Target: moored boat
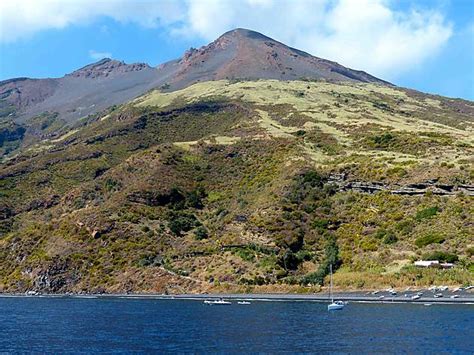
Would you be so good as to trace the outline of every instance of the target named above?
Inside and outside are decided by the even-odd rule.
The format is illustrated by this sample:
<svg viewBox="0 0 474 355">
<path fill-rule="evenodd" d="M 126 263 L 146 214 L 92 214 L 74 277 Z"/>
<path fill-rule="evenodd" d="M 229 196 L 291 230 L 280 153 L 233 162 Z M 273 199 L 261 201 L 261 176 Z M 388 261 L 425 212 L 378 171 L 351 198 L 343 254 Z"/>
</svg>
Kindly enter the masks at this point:
<svg viewBox="0 0 474 355">
<path fill-rule="evenodd" d="M 344 308 L 345 304 L 343 301 L 334 301 L 334 299 L 332 296 L 332 288 L 333 284 L 332 275 L 332 263 L 330 266 L 330 294 L 331 302 L 328 306 L 328 311 L 337 310 L 341 310 Z"/>
</svg>

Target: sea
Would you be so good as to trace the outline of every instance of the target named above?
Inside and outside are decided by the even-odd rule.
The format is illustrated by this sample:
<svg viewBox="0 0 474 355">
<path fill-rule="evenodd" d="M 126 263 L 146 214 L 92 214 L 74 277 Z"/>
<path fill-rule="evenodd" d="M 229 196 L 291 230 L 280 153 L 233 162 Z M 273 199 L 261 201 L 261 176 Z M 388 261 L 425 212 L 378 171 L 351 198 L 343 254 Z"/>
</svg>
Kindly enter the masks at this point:
<svg viewBox="0 0 474 355">
<path fill-rule="evenodd" d="M 474 305 L 451 304 L 426 306 L 422 304 L 396 304 L 350 303 L 341 311 L 327 312 L 327 304 L 308 301 L 253 301 L 248 305 L 240 305 L 235 301 L 230 305 L 206 305 L 200 300 L 176 300 L 113 298 L 37 297 L 0 297 L 0 353 L 78 354 L 104 353 L 113 354 L 211 353 L 287 353 L 291 354 L 304 353 L 360 353 L 381 354 L 392 353 L 421 354 L 474 354 Z"/>
</svg>

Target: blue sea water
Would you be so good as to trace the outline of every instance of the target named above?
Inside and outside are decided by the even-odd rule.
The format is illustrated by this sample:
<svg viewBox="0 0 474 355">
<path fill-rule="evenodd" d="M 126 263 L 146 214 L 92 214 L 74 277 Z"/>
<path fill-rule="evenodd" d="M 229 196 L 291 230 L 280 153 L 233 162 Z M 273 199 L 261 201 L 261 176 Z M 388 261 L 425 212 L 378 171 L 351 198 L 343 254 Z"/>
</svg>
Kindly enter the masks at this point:
<svg viewBox="0 0 474 355">
<path fill-rule="evenodd" d="M 0 297 L 0 352 L 13 353 L 129 353 L 307 353 L 461 353 L 472 354 L 474 350 L 474 307 L 470 305 L 434 305 L 427 307 L 420 304 L 364 304 L 350 303 L 343 311 L 327 312 L 327 304 L 312 302 L 254 302 L 250 305 L 214 306 L 204 305 L 202 301 L 110 298 L 72 298 Z"/>
</svg>

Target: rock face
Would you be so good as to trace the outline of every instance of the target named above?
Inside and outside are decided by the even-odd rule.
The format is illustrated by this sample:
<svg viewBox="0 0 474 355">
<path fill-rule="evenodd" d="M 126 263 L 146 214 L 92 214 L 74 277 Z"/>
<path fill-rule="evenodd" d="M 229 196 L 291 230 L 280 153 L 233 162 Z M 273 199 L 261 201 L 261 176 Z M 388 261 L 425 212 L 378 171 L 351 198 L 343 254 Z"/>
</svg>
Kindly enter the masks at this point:
<svg viewBox="0 0 474 355">
<path fill-rule="evenodd" d="M 115 75 L 131 72 L 139 71 L 150 68 L 147 64 L 143 63 L 139 63 L 127 64 L 122 61 L 113 60 L 108 58 L 106 58 L 94 63 L 86 66 L 67 75 L 68 77 L 87 78 L 104 78 Z"/>
<path fill-rule="evenodd" d="M 363 72 L 350 69 L 331 61 L 315 57 L 309 54 L 285 45 L 259 33 L 243 29 L 237 29 L 226 33 L 210 44 L 198 49 L 192 48 L 184 53 L 182 58 L 168 62 L 153 68 L 144 63 L 127 64 L 123 62 L 106 58 L 77 70 L 61 78 L 41 79 L 17 78 L 0 82 L 0 117 L 10 117 L 21 123 L 44 112 L 59 113 L 58 118 L 70 122 L 101 111 L 113 105 L 124 103 L 154 88 L 161 88 L 168 91 L 180 89 L 200 81 L 227 79 L 264 79 L 295 80 L 304 78 L 337 81 L 372 82 L 382 84 L 390 84 Z"/>
<path fill-rule="evenodd" d="M 474 186 L 466 184 L 451 185 L 447 184 L 440 184 L 435 181 L 427 181 L 418 183 L 403 185 L 391 185 L 381 182 L 367 182 L 355 180 L 356 181 L 346 181 L 346 176 L 343 174 L 333 174 L 330 177 L 328 182 L 336 185 L 340 191 L 347 191 L 352 190 L 364 193 L 374 193 L 384 191 L 388 192 L 392 194 L 413 196 L 418 195 L 424 195 L 429 192 L 434 195 L 445 196 L 453 196 L 457 194 L 463 194 L 467 196 L 474 196 Z"/>
<path fill-rule="evenodd" d="M 58 87 L 58 79 L 39 79 L 17 78 L 15 79 L 11 79 L 0 82 L 0 101 L 3 108 L 10 106 L 13 108 L 20 110 L 25 110 L 42 102 L 47 98 L 51 96 Z M 4 113 L 9 115 L 9 111 Z"/>
</svg>

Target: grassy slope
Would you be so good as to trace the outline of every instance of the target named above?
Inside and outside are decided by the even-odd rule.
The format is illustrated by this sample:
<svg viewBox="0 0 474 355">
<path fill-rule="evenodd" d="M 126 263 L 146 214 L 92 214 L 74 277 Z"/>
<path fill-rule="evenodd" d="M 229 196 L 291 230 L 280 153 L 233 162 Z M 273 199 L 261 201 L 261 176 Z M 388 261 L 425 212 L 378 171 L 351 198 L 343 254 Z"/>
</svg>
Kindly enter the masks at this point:
<svg viewBox="0 0 474 355">
<path fill-rule="evenodd" d="M 0 289 L 11 291 L 35 288 L 50 291 L 82 290 L 182 292 L 212 290 L 307 291 L 319 288 L 328 260 L 341 264 L 334 281 L 342 287 L 371 287 L 441 283 L 462 284 L 472 282 L 473 222 L 473 198 L 464 196 L 441 197 L 430 194 L 415 197 L 336 191 L 325 179 L 331 173 L 346 172 L 348 179 L 402 184 L 438 179 L 443 183 L 473 183 L 473 103 L 373 85 L 267 81 L 230 83 L 224 81 L 201 83 L 173 93 L 152 92 L 127 105 L 107 112 L 58 138 L 45 139 L 3 163 L 0 191 L 3 237 L 0 241 Z M 410 265 L 413 260 L 438 250 L 459 257 L 455 271 L 417 270 Z"/>
</svg>

